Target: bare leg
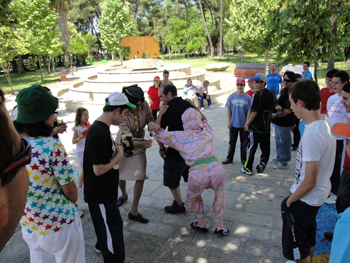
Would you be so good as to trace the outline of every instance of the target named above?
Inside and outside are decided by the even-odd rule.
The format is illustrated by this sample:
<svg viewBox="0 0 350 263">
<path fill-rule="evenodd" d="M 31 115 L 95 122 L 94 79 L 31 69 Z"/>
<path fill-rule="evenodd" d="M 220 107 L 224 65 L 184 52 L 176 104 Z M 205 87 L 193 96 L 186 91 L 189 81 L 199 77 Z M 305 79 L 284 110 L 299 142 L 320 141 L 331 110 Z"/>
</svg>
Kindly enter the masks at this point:
<svg viewBox="0 0 350 263">
<path fill-rule="evenodd" d="M 121 190 L 122 194 L 122 198 L 125 199 L 127 195 L 126 188 L 126 181 L 124 180 L 119 180 L 119 186 Z"/>
<path fill-rule="evenodd" d="M 316 247 L 311 247 L 310 250 L 310 263 L 311 263 L 313 259 L 314 249 Z"/>
<path fill-rule="evenodd" d="M 78 189 L 82 188 L 83 186 L 83 165 L 81 165 L 81 173 L 78 180 Z"/>
<path fill-rule="evenodd" d="M 314 247 L 311 247 L 310 250 L 310 256 L 307 257 L 307 258 L 300 260 L 296 260 L 297 263 L 312 263 L 313 255 L 314 251 Z"/>
<path fill-rule="evenodd" d="M 131 214 L 135 216 L 137 216 L 139 212 L 138 211 L 138 206 L 141 195 L 143 190 L 144 180 L 136 180 L 135 183 L 134 188 L 134 192 L 133 196 L 132 205 L 130 211 Z"/>
<path fill-rule="evenodd" d="M 180 190 L 180 186 L 179 186 L 175 189 L 170 189 L 171 192 L 173 196 L 175 201 L 178 202 L 182 202 L 182 200 Z"/>
</svg>

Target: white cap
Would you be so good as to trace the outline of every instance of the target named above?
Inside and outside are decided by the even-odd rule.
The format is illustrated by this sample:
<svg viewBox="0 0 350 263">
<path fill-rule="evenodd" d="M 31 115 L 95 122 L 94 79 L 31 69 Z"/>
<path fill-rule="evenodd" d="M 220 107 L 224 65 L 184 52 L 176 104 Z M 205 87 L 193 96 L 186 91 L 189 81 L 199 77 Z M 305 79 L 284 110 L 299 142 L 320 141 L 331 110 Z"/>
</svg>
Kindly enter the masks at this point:
<svg viewBox="0 0 350 263">
<path fill-rule="evenodd" d="M 123 93 L 119 92 L 114 92 L 110 94 L 106 99 L 105 105 L 114 106 L 119 106 L 126 105 L 131 108 L 136 108 L 136 106 L 128 101 L 128 99 Z"/>
</svg>

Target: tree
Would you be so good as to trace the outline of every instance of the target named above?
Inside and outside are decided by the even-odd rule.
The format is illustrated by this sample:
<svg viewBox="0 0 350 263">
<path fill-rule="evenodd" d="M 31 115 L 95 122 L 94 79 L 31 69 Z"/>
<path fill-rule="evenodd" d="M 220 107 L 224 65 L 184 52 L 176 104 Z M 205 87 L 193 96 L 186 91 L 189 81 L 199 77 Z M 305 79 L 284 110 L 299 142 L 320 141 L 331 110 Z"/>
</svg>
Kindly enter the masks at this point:
<svg viewBox="0 0 350 263">
<path fill-rule="evenodd" d="M 42 83 L 43 81 L 43 77 L 41 67 L 41 59 L 43 55 L 49 54 L 50 50 L 57 51 L 61 47 L 62 43 L 59 41 L 60 37 L 60 33 L 56 24 L 57 16 L 54 11 L 53 11 L 48 8 L 49 0 L 33 0 L 29 1 L 23 0 L 15 0 L 13 8 L 16 13 L 20 14 L 19 18 L 19 22 L 17 26 L 17 31 L 21 33 L 24 36 L 23 41 L 26 43 L 29 53 L 38 55 L 38 58 Z"/>
<path fill-rule="evenodd" d="M 277 41 L 272 41 L 276 29 L 267 25 L 275 24 L 273 17 L 270 13 L 273 13 L 278 7 L 278 1 L 274 0 L 252 0 L 248 1 L 242 0 L 232 0 L 230 7 L 230 16 L 227 21 L 231 27 L 233 31 L 237 33 L 241 47 L 244 51 L 250 53 L 265 54 L 265 69 L 267 69 L 268 61 L 268 52 L 272 50 L 277 45 Z"/>
<path fill-rule="evenodd" d="M 285 1 L 281 3 L 280 8 L 273 13 L 274 21 L 273 28 L 276 32 L 274 42 L 279 43 L 277 50 L 278 56 L 278 60 L 285 64 L 290 63 L 296 63 L 307 60 L 313 60 L 315 69 L 314 73 L 314 77 L 317 83 L 317 68 L 319 59 L 326 60 L 340 52 L 339 44 L 341 41 L 337 36 L 332 33 L 333 26 L 330 19 L 334 16 L 340 18 L 349 11 L 348 0 L 300 0 L 298 1 Z"/>
<path fill-rule="evenodd" d="M 88 50 L 88 52 L 87 56 L 90 56 L 91 53 L 96 51 L 97 47 L 97 37 L 92 35 L 89 31 L 88 33 L 84 34 L 83 33 L 83 37 L 87 46 Z"/>
<path fill-rule="evenodd" d="M 209 45 L 210 55 L 211 59 L 212 58 L 214 57 L 214 53 L 213 46 L 210 34 L 207 26 L 205 17 L 203 9 L 201 0 L 198 0 L 199 5 L 201 13 L 202 18 L 206 33 L 207 33 L 207 37 Z"/>
<path fill-rule="evenodd" d="M 67 15 L 69 11 L 70 0 L 53 0 L 49 2 L 50 8 L 54 10 L 58 13 L 59 17 L 57 19 L 56 23 L 58 26 L 61 33 L 60 41 L 64 43 L 61 48 L 64 54 L 65 63 L 65 67 L 68 68 L 69 66 L 69 60 L 67 50 L 68 52 L 69 46 L 69 35 L 67 21 Z"/>
<path fill-rule="evenodd" d="M 129 3 L 123 2 L 120 0 L 107 0 L 104 3 L 104 8 L 102 12 L 101 18 L 99 21 L 99 27 L 101 34 L 101 38 L 102 46 L 108 51 L 112 52 L 112 59 L 115 60 L 115 54 L 123 49 L 118 45 L 124 37 L 136 35 L 136 27 L 134 23 L 132 14 L 130 15 L 131 10 L 131 6 Z"/>
<path fill-rule="evenodd" d="M 0 65 L 3 70 L 7 80 L 10 86 L 12 94 L 14 93 L 11 80 L 10 73 L 11 62 L 13 58 L 14 58 L 19 54 L 23 54 L 28 53 L 24 42 L 19 32 L 16 32 L 13 27 L 2 25 L 0 28 L 0 51 L 1 49 L 0 56 Z"/>
</svg>

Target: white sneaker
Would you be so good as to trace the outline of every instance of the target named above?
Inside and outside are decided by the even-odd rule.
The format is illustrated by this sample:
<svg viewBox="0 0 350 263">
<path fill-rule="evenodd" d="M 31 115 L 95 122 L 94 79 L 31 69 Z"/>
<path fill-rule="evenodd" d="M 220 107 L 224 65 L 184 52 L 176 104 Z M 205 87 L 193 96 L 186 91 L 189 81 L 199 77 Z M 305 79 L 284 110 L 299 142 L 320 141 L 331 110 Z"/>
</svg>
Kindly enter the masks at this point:
<svg viewBox="0 0 350 263">
<path fill-rule="evenodd" d="M 271 163 L 276 164 L 278 163 L 277 159 L 275 158 L 271 160 Z"/>
<path fill-rule="evenodd" d="M 211 105 L 210 104 L 209 108 L 213 109 L 215 108 Z"/>
<path fill-rule="evenodd" d="M 244 168 L 241 168 L 240 171 L 242 173 L 244 173 L 248 175 L 252 175 L 252 172 L 249 171 Z"/>
<path fill-rule="evenodd" d="M 288 165 L 285 166 L 280 163 L 278 163 L 272 168 L 276 170 L 288 169 Z"/>
<path fill-rule="evenodd" d="M 201 107 L 200 110 L 203 111 L 205 110 L 204 107 Z"/>
<path fill-rule="evenodd" d="M 78 195 L 84 196 L 84 192 L 83 188 L 79 188 L 77 191 Z"/>
<path fill-rule="evenodd" d="M 336 202 L 337 196 L 332 193 L 331 192 L 328 198 L 325 202 L 327 204 L 332 205 L 330 204 L 335 204 Z"/>
</svg>

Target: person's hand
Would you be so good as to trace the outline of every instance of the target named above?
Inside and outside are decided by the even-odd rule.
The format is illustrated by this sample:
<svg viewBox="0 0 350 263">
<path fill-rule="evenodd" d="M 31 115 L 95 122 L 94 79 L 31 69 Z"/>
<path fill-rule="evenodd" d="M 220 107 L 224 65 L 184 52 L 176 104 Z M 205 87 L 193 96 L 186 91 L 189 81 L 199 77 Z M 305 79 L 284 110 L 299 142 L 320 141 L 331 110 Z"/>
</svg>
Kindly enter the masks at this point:
<svg viewBox="0 0 350 263">
<path fill-rule="evenodd" d="M 209 95 L 208 96 L 207 94 L 206 99 L 209 100 Z"/>
<path fill-rule="evenodd" d="M 119 153 L 125 154 L 124 153 L 124 149 L 121 143 L 119 142 L 115 142 L 116 151 Z"/>
<path fill-rule="evenodd" d="M 282 106 L 278 105 L 274 108 L 278 111 L 282 111 L 283 110 Z"/>
<path fill-rule="evenodd" d="M 165 148 L 163 152 L 160 148 L 159 150 L 159 153 L 161 158 L 164 159 L 166 151 L 165 152 Z"/>
<path fill-rule="evenodd" d="M 292 203 L 290 202 L 290 198 L 288 198 L 286 202 L 286 206 L 289 208 L 290 207 Z"/>
<path fill-rule="evenodd" d="M 167 110 L 169 107 L 168 105 L 162 105 L 164 106 L 160 107 L 159 112 L 159 114 L 164 114 Z"/>
<path fill-rule="evenodd" d="M 58 134 L 59 133 L 61 134 L 65 132 L 67 128 L 67 126 L 65 125 L 61 125 L 56 126 L 53 130 L 52 135 Z"/>
<path fill-rule="evenodd" d="M 144 148 L 151 148 L 152 146 L 153 141 L 151 139 L 147 141 L 146 142 Z"/>
<path fill-rule="evenodd" d="M 249 124 L 245 124 L 244 127 L 245 132 L 246 131 L 250 131 L 249 125 L 250 126 Z"/>
<path fill-rule="evenodd" d="M 227 124 L 227 128 L 230 129 L 232 128 L 232 126 L 231 122 L 228 122 Z"/>
<path fill-rule="evenodd" d="M 64 128 L 64 132 L 65 132 L 67 128 L 67 124 L 63 122 L 63 121 L 62 119 L 60 123 L 59 121 L 57 127 L 59 127 L 62 128 L 60 127 Z"/>
<path fill-rule="evenodd" d="M 157 124 L 153 122 L 149 122 L 148 125 L 149 131 L 155 131 L 153 132 L 160 131 L 161 129 L 161 127 Z"/>
</svg>

